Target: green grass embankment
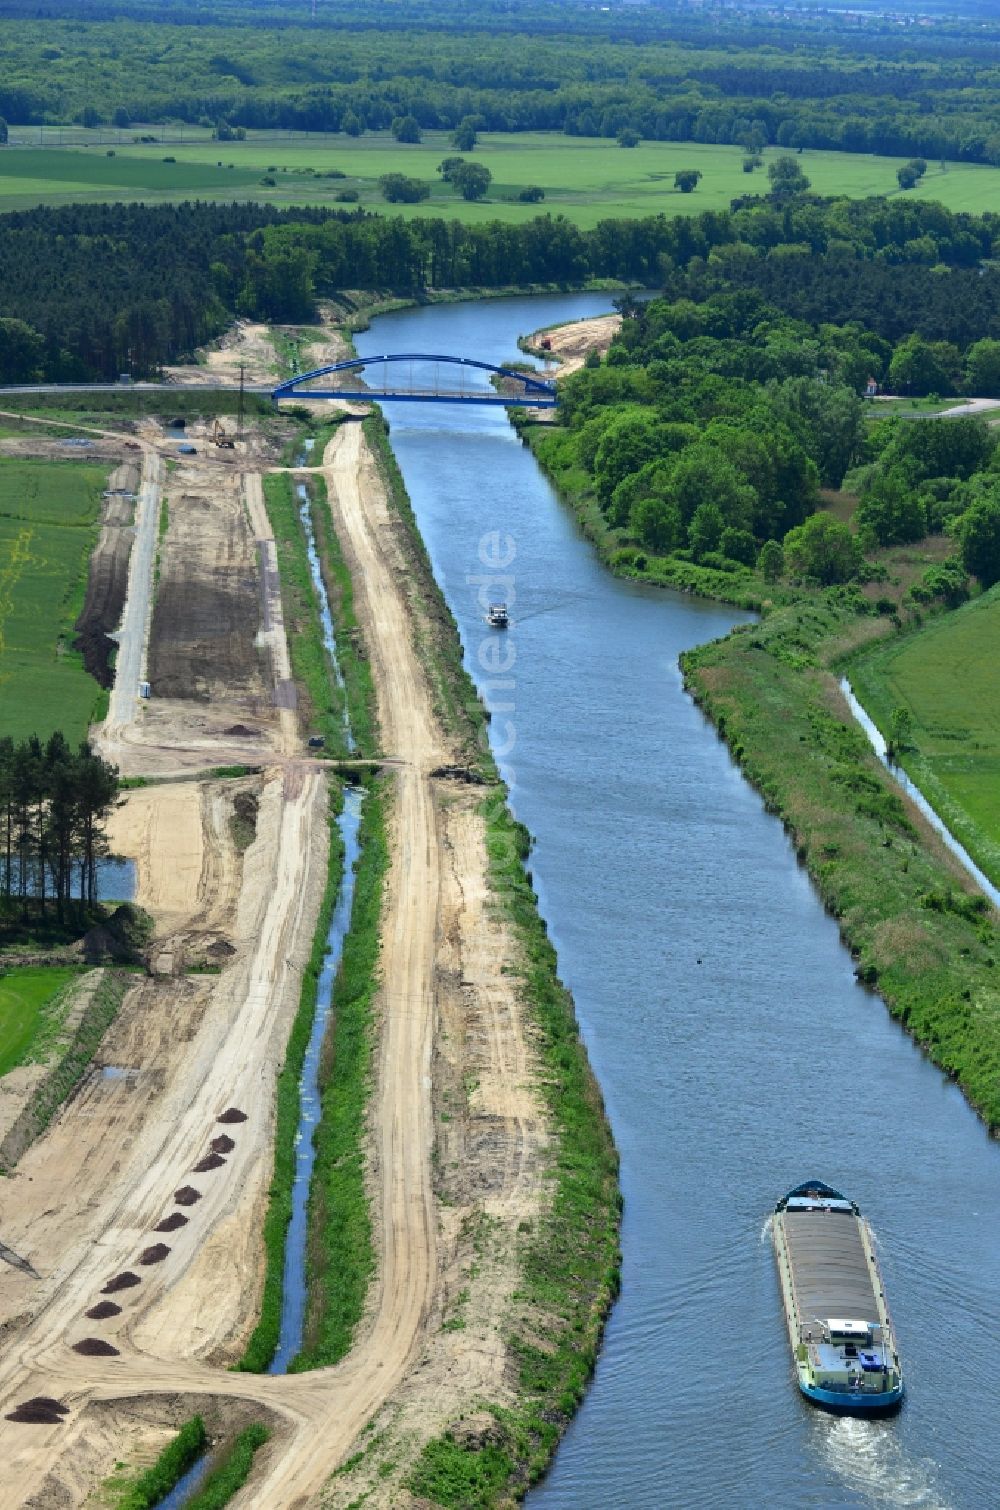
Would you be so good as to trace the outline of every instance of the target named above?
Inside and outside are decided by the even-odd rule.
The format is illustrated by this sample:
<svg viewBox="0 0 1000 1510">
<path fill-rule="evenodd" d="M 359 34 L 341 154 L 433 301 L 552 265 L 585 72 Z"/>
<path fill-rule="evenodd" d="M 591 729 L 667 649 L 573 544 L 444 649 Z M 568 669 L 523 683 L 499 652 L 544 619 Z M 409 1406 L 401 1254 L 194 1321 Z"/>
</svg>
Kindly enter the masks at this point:
<svg viewBox="0 0 1000 1510">
<path fill-rule="evenodd" d="M 369 661 L 364 653 L 354 605 L 353 583 L 334 528 L 328 504 L 325 480 L 321 475 L 312 478 L 311 513 L 321 569 L 335 628 L 338 660 L 345 685 L 348 718 L 358 753 L 362 755 L 374 754 L 379 747 L 374 688 Z"/>
<path fill-rule="evenodd" d="M 296 1169 L 295 1146 L 299 1123 L 299 1084 L 315 1013 L 319 980 L 325 958 L 327 936 L 339 892 L 343 869 L 344 847 L 336 820 L 342 800 L 339 787 L 331 788 L 328 872 L 310 956 L 301 983 L 299 1004 L 286 1047 L 285 1058 L 276 1086 L 276 1122 L 274 1144 L 274 1164 L 263 1230 L 265 1274 L 260 1316 L 237 1367 L 239 1371 L 262 1373 L 268 1368 L 279 1343 L 287 1231 L 292 1211 L 292 1190 Z"/>
<path fill-rule="evenodd" d="M 905 770 L 987 876 L 1000 886 L 1000 692 L 996 676 L 1000 660 L 1000 587 L 943 616 L 934 619 L 905 636 L 886 641 L 851 662 L 848 670 L 855 692 L 885 737 L 889 737 L 894 709 L 904 707 L 912 718 L 912 738 L 897 754 Z"/>
<path fill-rule="evenodd" d="M 309 1201 L 309 1237 L 307 1257 L 308 1299 L 303 1347 L 289 1370 L 298 1372 L 334 1364 L 347 1353 L 362 1312 L 375 1261 L 370 1215 L 365 1187 L 363 1140 L 373 1077 L 374 1032 L 372 1010 L 376 991 L 383 885 L 388 859 L 385 825 L 385 787 L 373 781 L 366 798 L 359 835 L 360 848 L 349 932 L 344 942 L 333 990 L 331 1021 L 320 1064 L 321 1116 L 315 1134 L 316 1157 Z"/>
<path fill-rule="evenodd" d="M 859 620 L 846 595 L 830 594 L 785 608 L 681 657 L 686 684 L 725 738 L 735 759 L 773 812 L 781 817 L 857 963 L 859 976 L 880 992 L 890 1010 L 942 1068 L 954 1077 L 992 1130 L 1000 1128 L 1000 943 L 994 916 L 938 840 L 914 824 L 897 790 L 843 704 L 830 663 L 857 641 Z"/>
<path fill-rule="evenodd" d="M 275 474 L 264 478 L 265 504 L 275 539 L 280 572 L 282 599 L 293 676 L 305 703 L 300 710 L 311 731 L 323 736 L 327 753 L 344 756 L 348 753 L 344 725 L 345 695 L 335 676 L 323 640 L 318 601 L 311 576 L 306 539 L 300 517 L 295 480 L 287 474 Z M 315 480 L 310 478 L 304 483 L 311 495 Z"/>
<path fill-rule="evenodd" d="M 113 1498 L 115 1510 L 151 1510 L 163 1500 L 203 1453 L 208 1443 L 208 1437 L 202 1417 L 196 1415 L 185 1423 L 174 1438 L 161 1452 L 149 1469 L 130 1485 L 114 1481 L 106 1486 Z"/>
<path fill-rule="evenodd" d="M 105 969 L 72 1041 L 56 1072 L 36 1094 L 33 1110 L 37 1126 L 36 1137 L 47 1126 L 58 1109 L 79 1083 L 90 1063 L 106 1031 L 113 1021 L 134 978 L 126 969 Z"/>
<path fill-rule="evenodd" d="M 255 1453 L 269 1438 L 270 1432 L 262 1425 L 255 1422 L 240 1432 L 229 1447 L 223 1450 L 216 1465 L 209 1473 L 199 1489 L 187 1502 L 185 1510 L 222 1510 L 236 1495 L 246 1482 L 252 1470 Z"/>
<path fill-rule="evenodd" d="M 115 1477 L 103 1485 L 105 1497 L 115 1510 L 154 1510 L 166 1497 L 209 1448 L 209 1438 L 203 1419 L 196 1415 L 187 1421 L 162 1451 L 151 1467 L 131 1482 Z M 217 1460 L 193 1495 L 185 1501 L 186 1510 L 223 1510 L 245 1483 L 252 1469 L 254 1454 L 270 1435 L 263 1425 L 254 1423 L 242 1430 L 229 1445 L 219 1451 Z"/>
</svg>

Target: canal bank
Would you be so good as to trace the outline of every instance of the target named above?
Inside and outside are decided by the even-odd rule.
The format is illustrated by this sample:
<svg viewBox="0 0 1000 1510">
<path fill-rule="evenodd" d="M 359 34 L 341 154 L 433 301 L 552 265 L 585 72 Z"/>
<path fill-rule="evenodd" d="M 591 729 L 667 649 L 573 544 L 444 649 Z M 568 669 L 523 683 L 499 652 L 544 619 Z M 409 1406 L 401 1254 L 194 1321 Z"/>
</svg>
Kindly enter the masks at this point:
<svg viewBox="0 0 1000 1510">
<path fill-rule="evenodd" d="M 742 615 L 713 604 L 609 578 L 500 414 L 413 406 L 391 415 L 392 441 L 433 565 L 466 644 L 466 664 L 492 709 L 492 742 L 518 815 L 536 837 L 531 870 L 622 1152 L 624 1279 L 592 1388 L 533 1504 L 572 1507 L 592 1503 L 660 1506 L 668 1483 L 671 1502 L 690 1504 L 976 1505 L 987 1502 L 998 1465 L 989 1425 L 990 1333 L 997 1323 L 998 1227 L 982 1191 L 995 1187 L 998 1155 L 953 1084 L 927 1062 L 862 984 L 783 833 L 682 689 L 679 654 L 727 631 Z M 899 1422 L 851 1426 L 808 1413 L 791 1391 L 770 1247 L 758 1240 L 775 1197 L 809 1172 L 853 1190 L 886 1240 L 890 1284 L 912 1391 Z M 408 312 L 379 321 L 358 350 L 422 349 L 510 360 L 518 333 L 608 308 L 597 300 L 569 298 Z M 501 574 L 512 606 L 514 663 L 503 677 L 480 660 L 480 592 Z M 859 1064 L 872 1076 L 871 1092 L 817 1116 L 824 1086 L 853 1084 Z M 946 1400 L 933 1385 L 938 1360 L 949 1347 L 960 1348 L 967 1370 Z M 515 549 L 503 571 L 483 566 L 480 547 L 496 535 Z M 755 1387 L 741 1390 L 748 1346 L 753 1348 Z"/>
</svg>

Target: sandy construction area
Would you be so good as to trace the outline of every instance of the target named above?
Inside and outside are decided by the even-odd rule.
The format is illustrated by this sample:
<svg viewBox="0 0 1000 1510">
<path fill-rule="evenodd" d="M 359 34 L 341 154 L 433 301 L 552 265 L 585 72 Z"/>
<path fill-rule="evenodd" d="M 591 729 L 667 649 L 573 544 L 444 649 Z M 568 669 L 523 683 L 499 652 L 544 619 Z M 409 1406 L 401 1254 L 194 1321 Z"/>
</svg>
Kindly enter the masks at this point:
<svg viewBox="0 0 1000 1510">
<path fill-rule="evenodd" d="M 207 381 L 217 381 L 235 387 L 239 386 L 241 365 L 243 366 L 245 383 L 252 386 L 274 382 L 281 368 L 268 325 L 247 320 L 237 320 L 232 328 L 219 340 L 199 353 L 200 360 L 196 363 L 171 366 L 164 369 L 166 378 L 181 386 L 203 384 Z"/>
<path fill-rule="evenodd" d="M 559 363 L 557 377 L 565 377 L 580 369 L 591 351 L 595 351 L 603 357 L 607 352 L 622 323 L 622 315 L 612 314 L 573 322 L 531 335 L 526 343 L 530 349 Z M 542 345 L 543 341 L 549 342 L 547 346 Z"/>
<path fill-rule="evenodd" d="M 274 1433 L 237 1505 L 283 1510 L 318 1504 L 406 1505 L 405 1470 L 423 1443 L 488 1400 L 511 1400 L 517 1369 L 504 1344 L 525 1231 L 544 1207 L 546 1127 L 535 1085 L 536 1065 L 517 994 L 514 946 L 487 888 L 483 788 L 432 774 L 457 755 L 441 732 L 415 642 L 408 545 L 358 425 L 338 431 L 323 461 L 331 509 L 355 582 L 355 602 L 375 677 L 384 750 L 393 757 L 389 868 L 383 907 L 377 1067 L 367 1164 L 378 1256 L 377 1276 L 351 1353 L 335 1368 L 274 1379 L 226 1372 L 255 1318 L 261 1275 L 259 1227 L 270 1170 L 274 1083 L 312 936 L 326 853 L 325 779 L 296 753 L 293 719 L 259 718 L 269 754 L 262 775 L 235 783 L 190 781 L 135 790 L 114 817 L 114 845 L 138 859 L 139 901 L 158 913 L 152 975 L 136 982 L 85 1086 L 0 1191 L 0 1232 L 39 1269 L 40 1281 L 0 1267 L 0 1323 L 7 1323 L 0 1369 L 0 1418 L 30 1394 L 55 1394 L 71 1408 L 64 1427 L 28 1427 L 0 1419 L 5 1502 L 42 1509 L 79 1506 L 117 1459 L 151 1455 L 169 1427 L 197 1408 L 219 1422 L 266 1418 Z M 242 580 L 265 631 L 264 674 L 247 655 L 248 619 L 238 616 L 207 650 L 199 612 L 187 626 L 151 618 L 150 663 L 174 655 L 180 690 L 150 732 L 115 734 L 132 762 L 217 764 L 234 736 L 191 721 L 202 683 L 234 708 L 280 685 L 288 653 L 264 576 L 247 577 L 268 536 L 255 483 L 248 480 L 242 502 L 223 486 L 200 493 L 177 473 L 170 483 L 171 519 L 160 583 L 180 540 L 191 586 L 210 565 L 213 584 Z M 185 1184 L 200 1191 L 185 1224 L 166 1236 L 163 1262 L 142 1264 L 155 1229 Z M 224 1166 L 195 1173 L 228 1105 L 246 1112 Z M 255 837 L 242 854 L 234 843 L 233 802 L 241 789 L 257 795 Z M 86 1317 L 110 1279 L 129 1271 L 142 1281 L 113 1296 L 122 1312 L 99 1322 Z M 386 1447 L 330 1482 L 374 1421 Z M 182 651 L 169 649 L 180 630 L 197 638 L 195 693 L 181 682 Z M 220 975 L 184 975 L 184 963 L 222 944 Z M 118 1355 L 81 1356 L 72 1345 L 89 1336 L 111 1342 Z M 237 519 L 222 545 L 213 521 Z"/>
</svg>

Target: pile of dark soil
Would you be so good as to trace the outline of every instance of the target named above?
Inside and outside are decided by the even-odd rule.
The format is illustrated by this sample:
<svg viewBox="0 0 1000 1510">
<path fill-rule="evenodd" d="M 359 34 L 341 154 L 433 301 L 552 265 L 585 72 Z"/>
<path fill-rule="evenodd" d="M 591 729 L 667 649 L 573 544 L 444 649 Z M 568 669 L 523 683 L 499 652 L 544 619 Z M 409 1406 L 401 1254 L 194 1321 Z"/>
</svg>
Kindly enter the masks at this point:
<svg viewBox="0 0 1000 1510">
<path fill-rule="evenodd" d="M 31 1398 L 21 1403 L 11 1412 L 6 1415 L 6 1419 L 23 1424 L 34 1424 L 63 1425 L 63 1417 L 68 1414 L 68 1408 L 60 1402 L 50 1397 L 39 1396 Z"/>
<path fill-rule="evenodd" d="M 172 1232 L 187 1224 L 188 1218 L 180 1212 L 173 1212 L 160 1222 L 156 1226 L 153 1230 L 157 1232 Z"/>
<path fill-rule="evenodd" d="M 196 1202 L 201 1199 L 201 1193 L 193 1187 L 187 1185 L 174 1192 L 174 1199 L 177 1204 L 183 1207 L 187 1207 L 191 1206 Z"/>
<path fill-rule="evenodd" d="M 73 1345 L 73 1350 L 80 1354 L 88 1356 L 120 1356 L 120 1351 L 110 1343 L 101 1338 L 86 1338 Z"/>
<path fill-rule="evenodd" d="M 224 1165 L 226 1161 L 219 1155 L 214 1153 L 205 1157 L 194 1166 L 194 1172 L 206 1172 L 215 1169 Z"/>
<path fill-rule="evenodd" d="M 227 1154 L 232 1151 L 235 1146 L 234 1140 L 226 1134 L 222 1134 L 212 1139 L 210 1145 L 212 1151 L 218 1154 Z"/>
<path fill-rule="evenodd" d="M 118 645 L 111 635 L 119 625 L 126 595 L 130 540 L 131 532 L 121 528 L 109 528 L 102 534 L 101 549 L 95 551 L 91 558 L 85 603 L 74 627 L 78 631 L 72 647 L 82 654 L 86 671 L 95 678 L 102 688 L 111 688 L 114 678 L 112 656 Z"/>
<path fill-rule="evenodd" d="M 259 730 L 250 728 L 241 723 L 237 723 L 223 731 L 224 735 L 232 737 L 256 737 L 260 732 Z"/>
<path fill-rule="evenodd" d="M 247 1114 L 235 1107 L 230 1107 L 217 1118 L 217 1121 L 222 1124 L 232 1124 L 245 1122 L 247 1119 Z"/>
<path fill-rule="evenodd" d="M 101 1294 L 113 1294 L 123 1290 L 137 1286 L 141 1283 L 141 1278 L 132 1271 L 124 1271 L 110 1280 L 102 1289 Z"/>
<path fill-rule="evenodd" d="M 85 1312 L 86 1318 L 101 1320 L 120 1314 L 122 1307 L 111 1301 L 104 1301 L 97 1304 Z"/>
<path fill-rule="evenodd" d="M 139 1260 L 140 1264 L 147 1266 L 160 1263 L 168 1256 L 171 1250 L 166 1244 L 158 1243 L 146 1248 L 141 1254 Z"/>
<path fill-rule="evenodd" d="M 142 963 L 143 951 L 152 934 L 153 920 L 141 908 L 127 902 L 119 905 L 105 921 L 90 929 L 83 937 L 83 954 L 88 963 L 97 965 L 109 961 L 117 963 L 134 964 Z"/>
</svg>

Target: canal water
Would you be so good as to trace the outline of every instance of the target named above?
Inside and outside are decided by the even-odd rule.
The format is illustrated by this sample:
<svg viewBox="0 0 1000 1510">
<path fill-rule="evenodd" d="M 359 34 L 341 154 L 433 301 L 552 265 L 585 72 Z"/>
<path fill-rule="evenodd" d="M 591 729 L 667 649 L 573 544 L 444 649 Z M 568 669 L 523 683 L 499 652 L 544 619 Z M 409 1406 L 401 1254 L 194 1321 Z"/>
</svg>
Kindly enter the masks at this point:
<svg viewBox="0 0 1000 1510">
<path fill-rule="evenodd" d="M 784 836 L 683 689 L 677 656 L 744 618 L 737 610 L 614 580 L 602 567 L 500 411 L 451 405 L 387 405 L 394 447 L 437 574 L 459 623 L 470 671 L 493 706 L 492 737 L 517 812 L 536 837 L 532 873 L 622 1153 L 624 1288 L 611 1317 L 593 1385 L 544 1482 L 528 1497 L 531 1510 L 601 1510 L 605 1507 L 983 1507 L 997 1504 L 1000 1464 L 995 1357 L 1000 1333 L 1000 1154 L 951 1082 L 933 1067 L 855 978 L 851 960 Z M 775 1199 L 808 1175 L 829 1180 L 861 1203 L 877 1234 L 910 1394 L 900 1416 L 882 1423 L 841 1421 L 808 1408 L 795 1389 L 766 1222 Z M 383 317 L 356 341 L 361 355 L 410 350 L 511 361 L 519 332 L 607 310 L 608 296 L 567 295 L 428 308 Z M 482 621 L 482 603 L 494 596 L 511 603 L 513 664 L 504 677 L 491 670 L 492 640 Z"/>
</svg>

